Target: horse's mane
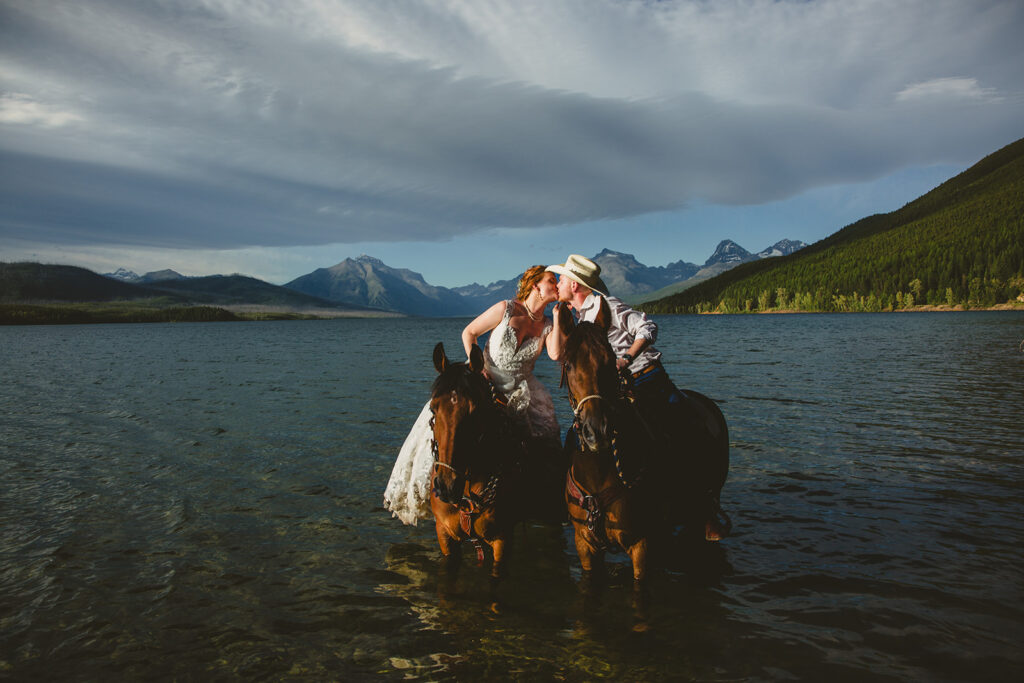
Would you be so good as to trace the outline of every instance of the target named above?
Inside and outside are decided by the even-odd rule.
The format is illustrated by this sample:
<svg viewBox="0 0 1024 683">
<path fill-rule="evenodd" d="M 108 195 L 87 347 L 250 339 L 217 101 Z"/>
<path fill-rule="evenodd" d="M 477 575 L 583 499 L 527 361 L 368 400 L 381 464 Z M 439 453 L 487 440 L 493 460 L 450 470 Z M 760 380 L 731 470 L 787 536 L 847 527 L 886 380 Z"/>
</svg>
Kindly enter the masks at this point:
<svg viewBox="0 0 1024 683">
<path fill-rule="evenodd" d="M 471 372 L 466 363 L 452 363 L 434 380 L 430 396 L 434 398 L 440 395 L 455 392 L 477 402 L 482 402 L 490 398 L 486 381 L 481 375 Z"/>
<path fill-rule="evenodd" d="M 563 357 L 566 362 L 573 363 L 580 352 L 585 348 L 592 348 L 598 365 L 596 378 L 600 392 L 606 396 L 616 396 L 619 392 L 619 380 L 615 362 L 615 354 L 608 340 L 606 329 L 602 328 L 591 322 L 580 322 L 568 337 L 563 352 Z"/>
<path fill-rule="evenodd" d="M 614 354 L 608 341 L 606 332 L 591 322 L 580 322 L 567 339 L 563 352 L 566 359 L 573 359 L 585 342 L 598 348 L 605 348 L 609 356 L 614 360 Z"/>
</svg>

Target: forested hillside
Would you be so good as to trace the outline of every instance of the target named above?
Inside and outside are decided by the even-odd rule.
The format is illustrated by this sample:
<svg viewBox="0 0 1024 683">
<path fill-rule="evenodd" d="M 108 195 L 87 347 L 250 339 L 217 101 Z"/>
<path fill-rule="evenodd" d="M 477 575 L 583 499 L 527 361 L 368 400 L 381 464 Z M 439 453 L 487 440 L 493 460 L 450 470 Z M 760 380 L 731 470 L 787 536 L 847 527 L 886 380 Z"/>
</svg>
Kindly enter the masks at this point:
<svg viewBox="0 0 1024 683">
<path fill-rule="evenodd" d="M 106 301 L 118 299 L 136 299 L 163 296 L 163 293 L 142 286 L 122 282 L 105 277 L 83 268 L 61 265 L 45 265 L 37 263 L 0 263 L 0 302 L 65 301 Z"/>
<path fill-rule="evenodd" d="M 1024 290 L 1024 138 L 992 154 L 968 170 L 895 212 L 868 217 L 790 256 L 744 264 L 681 293 L 641 306 L 650 313 L 738 312 L 776 310 L 824 311 L 882 311 L 909 308 L 923 304 L 972 307 L 987 307 L 1017 299 Z"/>
</svg>

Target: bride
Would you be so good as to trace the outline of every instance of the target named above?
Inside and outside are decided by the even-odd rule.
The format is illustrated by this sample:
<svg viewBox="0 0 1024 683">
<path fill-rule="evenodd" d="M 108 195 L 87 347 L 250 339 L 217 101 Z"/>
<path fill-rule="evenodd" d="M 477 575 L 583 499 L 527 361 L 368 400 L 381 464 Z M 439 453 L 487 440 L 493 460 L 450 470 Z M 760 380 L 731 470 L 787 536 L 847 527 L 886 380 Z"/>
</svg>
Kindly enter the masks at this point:
<svg viewBox="0 0 1024 683">
<path fill-rule="evenodd" d="M 472 321 L 462 332 L 462 340 L 467 357 L 480 336 L 491 331 L 484 350 L 485 374 L 508 400 L 508 412 L 528 430 L 532 440 L 545 442 L 558 448 L 560 435 L 550 393 L 533 374 L 533 367 L 552 328 L 552 320 L 544 315 L 546 305 L 557 300 L 557 281 L 553 273 L 545 271 L 545 266 L 539 265 L 528 269 L 520 279 L 515 300 L 498 302 Z M 433 464 L 430 402 L 428 401 L 416 420 L 400 451 L 384 494 L 384 507 L 406 524 L 416 524 L 418 519 L 430 518 L 430 472 Z"/>
</svg>

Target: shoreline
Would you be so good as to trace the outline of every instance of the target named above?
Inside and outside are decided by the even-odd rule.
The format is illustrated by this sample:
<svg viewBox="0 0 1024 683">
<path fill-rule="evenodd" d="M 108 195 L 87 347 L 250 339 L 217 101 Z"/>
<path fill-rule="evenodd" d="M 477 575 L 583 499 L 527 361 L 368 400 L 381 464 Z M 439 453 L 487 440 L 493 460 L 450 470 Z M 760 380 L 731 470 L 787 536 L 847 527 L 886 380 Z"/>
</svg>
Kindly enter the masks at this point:
<svg viewBox="0 0 1024 683">
<path fill-rule="evenodd" d="M 325 309 L 300 309 L 260 304 L 242 304 L 216 305 L 190 304 L 171 306 L 134 305 L 124 302 L 62 302 L 58 303 L 0 303 L 0 326 L 38 325 L 101 324 L 201 322 L 253 322 L 291 320 L 311 320 L 405 318 L 403 314 L 385 311 Z"/>
<path fill-rule="evenodd" d="M 342 311 L 326 309 L 306 309 L 280 308 L 259 304 L 237 304 L 217 306 L 136 307 L 96 302 L 69 304 L 46 304 L 0 303 L 0 326 L 38 325 L 102 324 L 197 322 L 258 322 L 291 320 L 400 319 L 416 317 L 390 311 Z M 773 309 L 764 311 L 734 312 L 709 311 L 698 313 L 665 313 L 656 315 L 803 315 L 826 314 L 963 312 L 998 311 L 1024 311 L 1024 302 L 1010 302 L 988 307 L 975 307 L 939 305 L 926 305 L 877 312 L 859 311 L 809 311 L 793 309 Z"/>
<path fill-rule="evenodd" d="M 926 305 L 892 310 L 874 311 L 809 311 L 793 309 L 773 309 L 764 311 L 754 310 L 756 311 L 730 313 L 718 311 L 709 311 L 692 314 L 681 313 L 671 314 L 657 314 L 661 315 L 752 315 L 795 314 L 876 314 L 890 314 L 938 312 L 973 312 L 996 311 L 1024 311 L 1024 302 L 998 304 L 988 307 L 969 307 L 962 305 L 951 306 L 945 305 Z"/>
</svg>

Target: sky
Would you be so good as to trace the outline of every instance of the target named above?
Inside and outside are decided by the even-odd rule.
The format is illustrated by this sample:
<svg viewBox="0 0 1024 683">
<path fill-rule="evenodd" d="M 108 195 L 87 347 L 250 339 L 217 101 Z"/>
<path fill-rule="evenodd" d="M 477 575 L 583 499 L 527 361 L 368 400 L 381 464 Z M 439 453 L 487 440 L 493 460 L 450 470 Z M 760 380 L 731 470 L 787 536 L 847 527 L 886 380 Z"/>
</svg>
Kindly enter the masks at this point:
<svg viewBox="0 0 1024 683">
<path fill-rule="evenodd" d="M 280 3 L 251 0 L 0 0 L 0 261 L 67 263 L 106 273 L 122 267 L 141 273 L 170 268 L 188 276 L 238 272 L 279 284 L 362 253 L 422 274 L 430 284 L 452 286 L 508 279 L 534 263 L 561 263 L 570 252 L 591 256 L 606 248 L 629 253 L 651 267 L 681 260 L 702 264 L 724 238 L 756 252 L 786 237 L 812 243 L 869 214 L 893 211 L 1024 134 L 1024 1 L 1008 0 L 295 0 Z"/>
</svg>

